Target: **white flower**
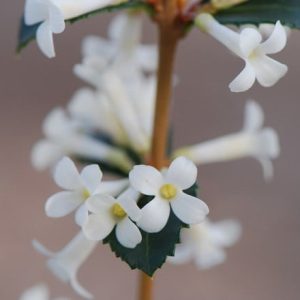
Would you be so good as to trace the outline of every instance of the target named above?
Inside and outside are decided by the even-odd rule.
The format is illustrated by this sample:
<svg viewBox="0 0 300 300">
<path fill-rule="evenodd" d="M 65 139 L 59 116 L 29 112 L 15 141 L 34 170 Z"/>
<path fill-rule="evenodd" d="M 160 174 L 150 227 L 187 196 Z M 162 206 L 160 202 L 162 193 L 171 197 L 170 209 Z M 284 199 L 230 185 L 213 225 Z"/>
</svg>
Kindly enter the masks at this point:
<svg viewBox="0 0 300 300">
<path fill-rule="evenodd" d="M 84 39 L 82 47 L 83 60 L 82 64 L 76 65 L 74 71 L 78 76 L 92 84 L 97 86 L 102 72 L 108 67 L 122 74 L 122 78 L 130 81 L 137 76 L 139 72 L 152 72 L 156 71 L 158 58 L 157 47 L 152 45 L 140 45 L 142 29 L 142 24 L 141 15 L 137 13 L 130 13 L 128 14 L 121 14 L 113 19 L 109 27 L 108 34 L 109 38 L 108 40 L 95 36 L 89 36 Z"/>
<path fill-rule="evenodd" d="M 72 118 L 79 121 L 89 132 L 97 133 L 98 132 L 104 133 L 118 143 L 122 144 L 126 144 L 127 140 L 126 134 L 120 123 L 108 98 L 103 93 L 87 88 L 83 88 L 75 93 L 68 106 L 68 109 Z"/>
<path fill-rule="evenodd" d="M 72 287 L 78 294 L 84 298 L 92 300 L 93 296 L 79 284 L 77 277 L 77 273 L 80 267 L 91 254 L 95 248 L 97 244 L 97 242 L 86 239 L 82 232 L 79 232 L 63 249 L 55 253 L 45 248 L 45 247 L 35 240 L 33 243 L 34 248 L 39 252 L 49 258 L 47 262 L 48 267 L 57 278 L 66 283 L 70 283 Z"/>
<path fill-rule="evenodd" d="M 54 165 L 56 162 L 64 156 L 74 156 L 92 161 L 103 161 L 113 165 L 127 172 L 131 169 L 132 163 L 125 153 L 115 147 L 109 145 L 94 138 L 85 133 L 80 123 L 72 119 L 69 119 L 63 109 L 57 108 L 52 111 L 49 114 L 46 118 L 43 125 L 43 131 L 46 137 L 46 139 L 39 141 L 34 147 L 32 153 L 32 164 L 39 170 L 43 170 Z"/>
<path fill-rule="evenodd" d="M 132 105 L 132 101 L 128 92 L 126 86 L 116 72 L 108 71 L 103 75 L 102 82 L 102 87 L 103 91 L 107 94 L 110 100 L 116 114 L 129 139 L 134 150 L 141 153 L 147 152 L 150 146 L 150 136 L 147 135 L 144 129 L 141 125 L 140 120 L 138 116 L 138 110 Z"/>
<path fill-rule="evenodd" d="M 196 19 L 196 24 L 204 31 L 211 35 L 220 42 L 222 43 L 230 50 L 245 61 L 245 67 L 241 73 L 230 83 L 229 87 L 232 92 L 242 92 L 247 90 L 252 87 L 256 79 L 263 87 L 271 87 L 281 78 L 286 74 L 288 69 L 287 66 L 267 56 L 269 54 L 277 53 L 283 50 L 286 45 L 287 39 L 286 31 L 279 21 L 276 24 L 272 33 L 267 40 L 263 41 L 261 33 L 256 29 L 251 27 L 245 28 L 239 33 L 232 30 L 227 27 L 220 24 L 209 14 L 200 14 Z"/>
<path fill-rule="evenodd" d="M 69 106 L 70 113 L 74 120 L 78 120 L 82 124 L 86 124 L 85 126 L 92 132 L 99 130 L 105 133 L 114 141 L 119 144 L 125 145 L 139 153 L 143 153 L 149 150 L 152 133 L 154 116 L 156 81 L 153 76 L 145 78 L 141 76 L 135 81 L 127 84 L 122 79 L 119 73 L 112 71 L 101 72 L 101 81 L 98 81 L 99 87 L 95 92 L 89 89 L 83 89 L 76 93 Z"/>
<path fill-rule="evenodd" d="M 137 223 L 138 226 L 147 232 L 152 233 L 161 231 L 165 226 L 169 218 L 170 212 L 170 206 L 177 217 L 183 222 L 187 224 L 196 224 L 202 222 L 209 211 L 206 204 L 201 200 L 195 197 L 188 195 L 183 191 L 189 188 L 196 182 L 197 174 L 197 168 L 191 161 L 183 157 L 179 157 L 173 161 L 168 169 L 162 172 L 150 166 L 142 165 L 135 166 L 129 175 L 129 179 L 132 186 L 138 191 L 145 195 L 156 196 L 150 202 L 141 209 L 141 216 Z"/>
<path fill-rule="evenodd" d="M 65 156 L 57 165 L 54 172 L 54 179 L 57 185 L 66 190 L 55 194 L 49 198 L 46 203 L 45 209 L 47 216 L 56 218 L 65 216 L 76 210 L 75 219 L 77 224 L 81 226 L 86 220 L 88 216 L 88 210 L 86 204 L 87 199 L 96 193 L 112 193 L 116 195 L 126 188 L 128 184 L 127 180 L 120 180 L 115 182 L 109 187 L 106 185 L 101 183 L 102 177 L 102 173 L 98 165 L 89 165 L 83 168 L 80 174 L 75 165 L 71 159 Z"/>
<path fill-rule="evenodd" d="M 205 142 L 179 149 L 175 152 L 174 157 L 184 155 L 197 164 L 202 164 L 243 158 L 248 156 L 256 158 L 262 165 L 265 179 L 270 179 L 273 175 L 273 168 L 271 160 L 277 158 L 280 152 L 280 147 L 277 133 L 273 128 L 263 128 L 264 116 L 263 111 L 259 104 L 254 101 L 248 101 L 245 108 L 245 114 L 244 127 L 242 131 Z"/>
<path fill-rule="evenodd" d="M 71 19 L 103 7 L 116 2 L 111 0 L 75 0 L 77 1 L 69 0 L 26 0 L 24 15 L 26 25 L 32 25 L 39 24 L 36 35 L 38 45 L 43 53 L 48 57 L 51 58 L 55 56 L 55 52 L 53 40 L 53 33 L 57 34 L 62 33 L 65 29 L 65 20 Z"/>
<path fill-rule="evenodd" d="M 84 233 L 88 239 L 95 240 L 103 240 L 113 231 L 114 227 L 116 236 L 121 245 L 127 248 L 135 248 L 142 240 L 142 236 L 137 226 L 132 221 L 132 220 L 136 221 L 140 215 L 140 210 L 136 203 L 139 197 L 139 193 L 130 188 L 116 199 L 109 195 L 99 194 L 92 197 L 87 201 L 87 207 L 91 213 L 82 228 Z"/>
<path fill-rule="evenodd" d="M 116 140 L 123 142 L 137 152 L 144 153 L 149 150 L 153 127 L 156 86 L 156 75 L 153 74 L 157 67 L 157 48 L 153 46 L 140 45 L 141 33 L 141 15 L 137 13 L 130 13 L 117 16 L 112 22 L 109 28 L 109 40 L 107 40 L 93 36 L 87 37 L 83 43 L 83 59 L 82 63 L 75 66 L 74 71 L 77 76 L 92 85 L 97 89 L 96 94 L 100 94 L 107 99 L 108 105 L 104 104 L 105 100 L 101 98 L 102 106 L 106 105 L 105 114 L 109 109 L 109 114 L 108 118 L 112 118 L 113 128 L 122 128 L 122 132 L 118 131 L 118 136 Z M 78 106 L 77 111 L 81 110 L 87 111 L 82 107 L 86 101 L 82 100 Z M 106 119 L 104 115 L 101 126 L 103 127 Z M 112 136 L 116 136 L 115 129 Z"/>
<path fill-rule="evenodd" d="M 194 225 L 187 229 L 183 229 L 181 232 L 181 243 L 176 246 L 174 257 L 168 257 L 168 262 L 175 264 L 183 264 L 193 260 L 199 269 L 208 269 L 224 262 L 226 258 L 226 253 L 224 249 L 235 244 L 240 237 L 241 233 L 241 227 L 239 223 L 233 220 L 226 220 L 213 223 L 207 219 L 199 225 Z"/>
<path fill-rule="evenodd" d="M 27 290 L 21 295 L 20 300 L 50 300 L 49 292 L 47 286 L 43 284 L 39 284 Z M 52 300 L 69 300 L 66 298 L 56 298 Z"/>
</svg>

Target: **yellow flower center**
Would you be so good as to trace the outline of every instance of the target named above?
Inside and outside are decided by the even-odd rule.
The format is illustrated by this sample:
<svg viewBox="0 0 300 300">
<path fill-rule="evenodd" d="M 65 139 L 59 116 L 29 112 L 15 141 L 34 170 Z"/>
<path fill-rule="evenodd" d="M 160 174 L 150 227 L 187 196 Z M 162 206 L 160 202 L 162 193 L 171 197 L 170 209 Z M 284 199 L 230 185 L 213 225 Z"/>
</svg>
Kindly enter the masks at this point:
<svg viewBox="0 0 300 300">
<path fill-rule="evenodd" d="M 112 213 L 115 217 L 119 218 L 123 218 L 127 215 L 123 208 L 122 208 L 120 204 L 116 203 L 112 206 Z"/>
<path fill-rule="evenodd" d="M 170 200 L 176 197 L 177 193 L 177 190 L 175 186 L 171 184 L 164 184 L 160 189 L 160 195 L 163 199 Z"/>
<path fill-rule="evenodd" d="M 82 192 L 82 195 L 85 200 L 86 200 L 91 196 L 89 191 L 86 189 L 85 188 Z"/>
</svg>

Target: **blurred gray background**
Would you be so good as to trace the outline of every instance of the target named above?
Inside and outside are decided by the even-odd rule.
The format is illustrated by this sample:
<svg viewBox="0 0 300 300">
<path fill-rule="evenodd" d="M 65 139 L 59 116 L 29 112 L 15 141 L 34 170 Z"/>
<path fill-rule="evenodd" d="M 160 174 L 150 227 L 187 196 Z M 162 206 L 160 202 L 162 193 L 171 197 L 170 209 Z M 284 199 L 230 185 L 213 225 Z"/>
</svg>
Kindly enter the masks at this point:
<svg viewBox="0 0 300 300">
<path fill-rule="evenodd" d="M 228 53 L 223 47 L 210 38 L 195 30 L 181 43 L 176 69 L 181 81 L 176 90 L 173 111 L 176 145 L 189 144 L 239 130 L 242 126 L 244 103 L 249 98 L 254 98 L 264 107 L 266 114 L 266 124 L 277 129 L 281 138 L 282 154 L 275 164 L 275 178 L 270 184 L 264 182 L 259 164 L 251 159 L 227 163 L 204 166 L 199 169 L 199 180 L 202 198 L 210 205 L 212 220 L 234 217 L 241 221 L 244 230 L 242 240 L 228 251 L 228 259 L 225 264 L 205 272 L 198 272 L 193 265 L 178 267 L 167 265 L 156 275 L 155 291 L 156 299 L 173 300 L 299 300 L 300 257 L 300 227 L 299 142 L 300 36 L 296 31 L 290 38 L 288 46 L 278 58 L 289 65 L 289 74 L 272 89 L 265 89 L 257 86 L 247 93 L 231 94 L 226 86 L 242 68 L 242 62 Z M 59 249 L 69 241 L 77 229 L 70 218 L 59 220 L 48 219 L 43 212 L 44 201 L 57 189 L 48 173 L 38 173 L 31 167 L 29 158 L 32 144 L 41 136 L 41 124 L 46 114 L 53 106 L 65 104 L 76 89 L 84 85 L 72 73 L 72 66 L 80 60 L 80 42 L 86 34 L 105 34 L 110 16 L 98 16 L 68 27 L 65 33 L 55 37 L 57 59 L 47 61 L 33 44 L 18 57 L 14 53 L 19 18 L 23 9 L 23 1 L 2 0 L 0 15 L 0 96 L 1 100 L 0 133 L 1 148 L 0 167 L 1 214 L 0 219 L 0 299 L 16 300 L 23 290 L 38 282 L 48 282 L 54 296 L 68 296 L 72 299 L 79 299 L 69 287 L 60 283 L 46 270 L 43 257 L 33 251 L 30 241 L 35 237 L 54 250 Z M 135 299 L 138 272 L 132 271 L 109 251 L 106 245 L 96 251 L 80 271 L 79 277 L 83 284 L 95 294 L 97 300 Z M 149 21 L 147 25 L 147 41 L 155 41 L 155 30 Z"/>
</svg>

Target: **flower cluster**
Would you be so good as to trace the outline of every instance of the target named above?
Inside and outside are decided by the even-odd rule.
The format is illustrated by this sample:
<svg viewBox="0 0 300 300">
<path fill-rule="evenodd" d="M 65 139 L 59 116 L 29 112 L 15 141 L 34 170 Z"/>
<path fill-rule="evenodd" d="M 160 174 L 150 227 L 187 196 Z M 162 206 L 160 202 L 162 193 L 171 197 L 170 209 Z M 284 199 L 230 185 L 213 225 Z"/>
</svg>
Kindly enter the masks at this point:
<svg viewBox="0 0 300 300">
<path fill-rule="evenodd" d="M 156 80 L 153 73 L 156 69 L 157 61 L 157 47 L 140 45 L 141 27 L 140 15 L 132 14 L 117 16 L 113 21 L 109 30 L 109 40 L 104 39 L 93 36 L 87 37 L 83 42 L 83 62 L 75 66 L 74 71 L 78 76 L 88 82 L 94 88 L 83 88 L 76 92 L 69 104 L 66 111 L 61 108 L 56 108 L 51 111 L 45 120 L 43 127 L 45 138 L 36 144 L 32 153 L 32 161 L 34 166 L 40 170 L 53 166 L 60 159 L 66 155 L 85 161 L 109 164 L 127 175 L 134 163 L 131 152 L 137 153 L 141 157 L 149 150 L 151 140 Z"/>
<path fill-rule="evenodd" d="M 80 266 L 95 248 L 98 241 L 105 239 L 114 231 L 119 244 L 127 248 L 134 248 L 142 242 L 141 228 L 144 232 L 153 233 L 160 232 L 165 226 L 169 218 L 171 208 L 178 219 L 187 225 L 198 224 L 204 220 L 209 211 L 207 205 L 201 200 L 183 192 L 195 184 L 197 176 L 197 168 L 191 161 L 183 157 L 176 158 L 167 169 L 160 171 L 150 166 L 142 165 L 135 166 L 129 174 L 129 180 L 121 180 L 101 182 L 102 173 L 98 165 L 88 165 L 79 174 L 75 165 L 69 158 L 65 157 L 57 165 L 54 172 L 54 180 L 64 191 L 55 194 L 48 199 L 45 206 L 46 214 L 50 217 L 62 217 L 76 210 L 75 217 L 76 222 L 83 230 L 62 250 L 57 253 L 51 252 L 38 242 L 34 240 L 34 247 L 41 253 L 49 258 L 48 265 L 52 272 L 62 280 L 70 283 L 75 290 L 82 296 L 89 299 L 93 296 L 78 283 L 76 274 Z M 142 195 L 150 195 L 154 197 L 142 209 L 137 205 Z"/>
<path fill-rule="evenodd" d="M 35 249 L 48 258 L 47 266 L 61 280 L 69 283 L 78 294 L 90 300 L 93 296 L 77 281 L 77 271 L 98 245 L 98 241 L 106 242 L 113 237 L 124 251 L 133 251 L 148 239 L 163 232 L 171 218 L 175 218 L 181 226 L 166 256 L 170 263 L 179 264 L 193 260 L 200 269 L 207 269 L 223 262 L 226 257 L 225 248 L 232 246 L 241 236 L 241 227 L 237 221 L 229 220 L 214 223 L 207 219 L 209 207 L 191 191 L 197 184 L 197 165 L 250 157 L 257 159 L 262 165 L 265 179 L 270 179 L 273 174 L 272 160 L 280 155 L 279 137 L 273 128 L 264 127 L 264 113 L 259 104 L 253 100 L 246 102 L 244 126 L 240 131 L 194 145 L 171 149 L 171 160 L 166 168 L 158 169 L 148 165 L 153 129 L 158 53 L 155 45 L 141 45 L 142 29 L 142 18 L 138 11 L 117 15 L 108 29 L 108 39 L 92 36 L 85 37 L 82 47 L 82 62 L 74 66 L 74 73 L 89 85 L 77 91 L 65 109 L 58 107 L 53 109 L 46 118 L 43 127 L 44 138 L 35 145 L 32 152 L 32 164 L 39 170 L 53 168 L 53 180 L 62 190 L 49 197 L 45 206 L 46 215 L 52 218 L 59 218 L 74 213 L 75 223 L 81 228 L 76 236 L 59 252 L 50 251 L 37 241 L 33 242 Z M 274 25 L 264 24 L 258 27 L 247 25 L 237 31 L 218 23 L 211 14 L 201 13 L 195 18 L 195 24 L 203 31 L 211 35 L 244 61 L 246 67 L 229 85 L 231 92 L 241 92 L 250 89 L 256 80 L 264 87 L 272 86 L 287 73 L 287 67 L 268 56 L 280 52 L 286 45 L 288 32 L 279 21 Z M 64 22 L 116 2 L 111 0 L 79 0 L 76 4 L 69 0 L 27 0 L 25 7 L 25 24 L 38 26 L 36 34 L 38 45 L 49 58 L 55 56 L 53 33 L 60 33 L 66 28 Z M 123 178 L 103 181 L 103 170 L 109 170 Z M 181 13 L 189 13 L 199 1 L 187 1 Z M 33 292 L 45 299 L 49 296 L 41 289 Z M 85 164 L 80 173 L 72 159 Z M 215 5 L 224 5 L 223 1 L 214 1 Z M 243 2 L 232 0 L 230 5 Z"/>
</svg>

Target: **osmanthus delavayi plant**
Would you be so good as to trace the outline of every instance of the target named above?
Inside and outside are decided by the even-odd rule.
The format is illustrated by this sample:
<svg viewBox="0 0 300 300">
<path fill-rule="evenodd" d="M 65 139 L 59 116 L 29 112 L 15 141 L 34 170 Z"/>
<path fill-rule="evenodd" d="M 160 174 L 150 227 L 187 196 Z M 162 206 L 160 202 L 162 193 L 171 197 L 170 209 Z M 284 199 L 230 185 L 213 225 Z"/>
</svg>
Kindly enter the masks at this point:
<svg viewBox="0 0 300 300">
<path fill-rule="evenodd" d="M 87 35 L 82 44 L 82 61 L 74 65 L 74 74 L 84 81 L 86 85 L 74 93 L 66 107 L 55 107 L 45 119 L 42 130 L 44 137 L 33 146 L 32 163 L 39 170 L 51 169 L 55 183 L 62 189 L 50 197 L 45 204 L 46 215 L 52 218 L 59 218 L 74 213 L 75 223 L 79 226 L 77 235 L 60 251 L 52 252 L 36 240 L 32 243 L 36 250 L 47 257 L 47 266 L 59 279 L 70 284 L 79 295 L 90 300 L 94 296 L 77 281 L 77 273 L 80 267 L 101 242 L 110 246 L 111 250 L 131 268 L 141 270 L 140 300 L 151 300 L 154 274 L 166 261 L 177 264 L 193 261 L 199 269 L 207 269 L 223 262 L 226 257 L 225 248 L 232 246 L 238 239 L 241 233 L 241 225 L 233 219 L 214 222 L 207 218 L 209 212 L 208 199 L 200 200 L 197 184 L 197 165 L 250 157 L 257 159 L 262 165 L 265 178 L 270 179 L 273 174 L 272 160 L 277 158 L 280 152 L 279 137 L 274 129 L 263 125 L 264 113 L 259 104 L 253 100 L 246 102 L 244 126 L 241 131 L 173 150 L 169 114 L 174 84 L 174 65 L 178 43 L 194 28 L 199 31 L 199 38 L 206 33 L 244 62 L 244 69 L 229 83 L 229 89 L 234 93 L 248 91 L 256 81 L 263 87 L 273 87 L 287 72 L 289 67 L 271 57 L 285 48 L 291 28 L 300 28 L 300 5 L 297 0 L 137 0 L 124 1 L 106 0 L 26 0 L 19 34 L 18 51 L 22 50 L 30 41 L 35 40 L 42 53 L 49 58 L 55 57 L 55 35 L 65 32 L 69 24 L 105 13 L 116 13 L 108 29 L 107 38 Z M 158 43 L 154 45 L 142 44 L 143 26 L 143 14 L 147 15 L 158 29 Z M 41 289 L 32 292 L 43 294 L 47 300 L 47 293 Z M 104 178 L 106 174 L 114 175 L 109 181 Z"/>
</svg>

